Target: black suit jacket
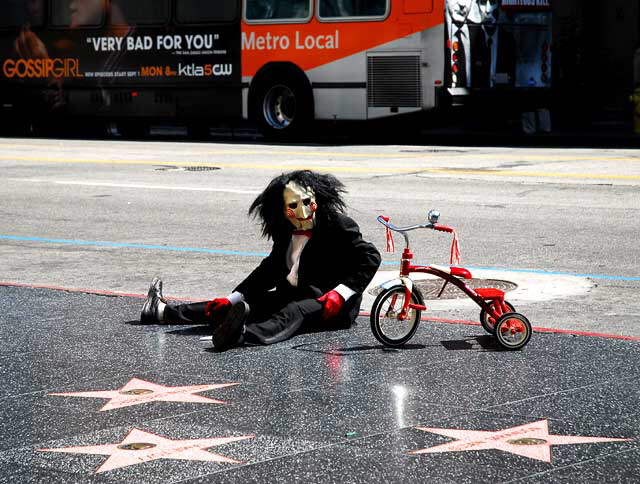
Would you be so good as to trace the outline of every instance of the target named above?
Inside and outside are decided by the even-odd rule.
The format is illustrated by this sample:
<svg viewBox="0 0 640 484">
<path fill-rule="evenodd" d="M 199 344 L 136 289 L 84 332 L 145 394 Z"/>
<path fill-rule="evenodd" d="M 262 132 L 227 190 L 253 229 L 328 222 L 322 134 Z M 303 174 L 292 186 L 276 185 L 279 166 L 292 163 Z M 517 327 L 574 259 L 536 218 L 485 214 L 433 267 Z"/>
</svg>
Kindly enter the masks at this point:
<svg viewBox="0 0 640 484">
<path fill-rule="evenodd" d="M 305 246 L 300 257 L 298 276 L 298 289 L 302 291 L 309 289 L 308 293 L 317 297 L 342 284 L 361 294 L 374 276 L 381 262 L 380 254 L 373 244 L 363 240 L 359 227 L 350 217 L 337 213 L 332 219 L 317 218 L 312 237 Z M 241 292 L 249 302 L 259 300 L 262 294 L 274 288 L 288 286 L 286 278 L 290 270 L 287 266 L 287 252 L 291 239 L 292 229 L 275 237 L 271 253 L 247 277 L 235 290 Z M 358 307 L 361 297 L 354 295 L 348 302 L 351 308 L 356 302 Z"/>
<path fill-rule="evenodd" d="M 497 42 L 497 54 L 495 72 L 491 72 L 492 53 L 491 49 L 487 44 L 485 33 L 481 25 L 474 25 L 469 27 L 471 46 L 471 64 L 472 74 L 471 79 L 473 88 L 487 88 L 491 86 L 491 77 L 495 74 L 507 74 L 509 78 L 507 85 L 513 87 L 515 84 L 515 76 L 517 51 L 513 34 L 501 27 L 497 30 L 495 37 Z"/>
</svg>

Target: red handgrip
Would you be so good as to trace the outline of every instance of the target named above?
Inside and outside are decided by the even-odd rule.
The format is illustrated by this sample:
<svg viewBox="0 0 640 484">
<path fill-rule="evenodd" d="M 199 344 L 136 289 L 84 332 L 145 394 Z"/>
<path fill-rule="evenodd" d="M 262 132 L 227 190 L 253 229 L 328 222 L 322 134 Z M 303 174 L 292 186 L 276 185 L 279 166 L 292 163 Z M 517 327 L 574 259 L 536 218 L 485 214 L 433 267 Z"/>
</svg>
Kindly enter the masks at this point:
<svg viewBox="0 0 640 484">
<path fill-rule="evenodd" d="M 434 230 L 445 232 L 452 233 L 454 232 L 454 228 L 452 227 L 442 225 L 434 224 L 433 227 Z"/>
<path fill-rule="evenodd" d="M 386 247 L 387 252 L 391 253 L 395 252 L 395 245 L 393 240 L 393 236 L 390 228 L 387 224 L 389 223 L 389 217 L 383 215 L 379 215 L 378 219 L 380 219 L 385 222 Z"/>
</svg>

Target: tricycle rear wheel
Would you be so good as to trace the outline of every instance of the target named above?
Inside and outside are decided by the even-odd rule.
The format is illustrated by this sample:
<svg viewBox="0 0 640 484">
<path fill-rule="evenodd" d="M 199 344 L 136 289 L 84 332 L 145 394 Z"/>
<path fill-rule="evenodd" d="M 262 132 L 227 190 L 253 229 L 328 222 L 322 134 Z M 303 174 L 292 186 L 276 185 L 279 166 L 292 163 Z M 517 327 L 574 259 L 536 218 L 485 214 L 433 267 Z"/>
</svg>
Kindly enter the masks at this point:
<svg viewBox="0 0 640 484">
<path fill-rule="evenodd" d="M 495 332 L 495 323 L 496 323 L 495 319 L 488 314 L 483 308 L 480 313 L 480 318 L 479 318 L 483 328 L 490 334 L 493 335 Z M 502 301 L 508 309 L 507 313 L 508 312 L 516 312 L 516 311 L 513 305 L 507 301 Z M 493 301 L 492 304 L 493 305 L 499 302 L 497 301 Z M 500 314 L 505 313 L 501 309 Z"/>
<path fill-rule="evenodd" d="M 510 350 L 518 350 L 524 347 L 530 340 L 532 332 L 531 324 L 525 316 L 516 312 L 511 312 L 503 315 L 496 321 L 495 328 L 495 336 L 498 343 L 503 349 Z"/>
</svg>

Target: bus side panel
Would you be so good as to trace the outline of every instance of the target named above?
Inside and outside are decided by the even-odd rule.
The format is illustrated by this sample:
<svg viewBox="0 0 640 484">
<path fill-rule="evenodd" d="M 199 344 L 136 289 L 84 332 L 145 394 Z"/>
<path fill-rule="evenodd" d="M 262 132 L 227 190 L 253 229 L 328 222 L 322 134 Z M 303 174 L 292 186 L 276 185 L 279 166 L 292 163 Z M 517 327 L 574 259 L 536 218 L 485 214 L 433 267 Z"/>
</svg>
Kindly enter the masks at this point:
<svg viewBox="0 0 640 484">
<path fill-rule="evenodd" d="M 312 84 L 316 107 L 316 118 L 332 120 L 363 120 L 431 109 L 436 106 L 435 89 L 442 84 L 444 59 L 442 38 L 444 26 L 441 25 L 410 35 L 308 71 L 308 75 Z"/>
<path fill-rule="evenodd" d="M 405 12 L 404 1 L 394 1 L 389 16 L 383 21 L 337 22 L 321 22 L 314 16 L 306 23 L 281 24 L 277 23 L 259 24 L 242 23 L 242 74 L 245 79 L 250 79 L 259 71 L 262 66 L 270 62 L 291 62 L 306 72 L 310 70 L 399 39 L 444 23 L 444 0 L 435 0 L 433 9 L 430 13 L 414 14 Z"/>
</svg>

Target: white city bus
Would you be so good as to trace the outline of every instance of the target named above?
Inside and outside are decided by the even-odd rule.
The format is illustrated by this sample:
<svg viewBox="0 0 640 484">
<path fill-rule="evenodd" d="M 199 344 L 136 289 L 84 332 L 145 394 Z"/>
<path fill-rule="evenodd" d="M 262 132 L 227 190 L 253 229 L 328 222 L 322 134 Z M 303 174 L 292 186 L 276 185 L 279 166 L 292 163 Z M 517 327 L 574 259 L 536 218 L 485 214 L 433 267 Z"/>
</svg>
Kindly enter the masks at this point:
<svg viewBox="0 0 640 484">
<path fill-rule="evenodd" d="M 5 122 L 38 119 L 57 123 L 63 118 L 98 118 L 128 125 L 150 119 L 211 120 L 237 118 L 253 119 L 270 135 L 288 135 L 313 120 L 367 120 L 429 110 L 477 96 L 511 99 L 550 88 L 551 6 L 548 0 L 312 0 L 217 0 L 213 2 L 186 0 L 7 0 L 0 4 L 0 114 Z"/>
</svg>

